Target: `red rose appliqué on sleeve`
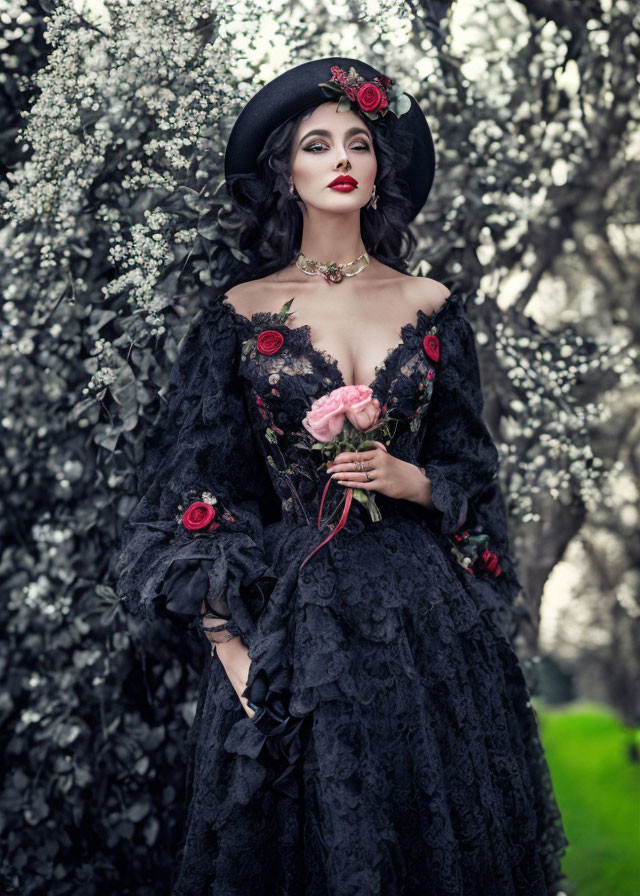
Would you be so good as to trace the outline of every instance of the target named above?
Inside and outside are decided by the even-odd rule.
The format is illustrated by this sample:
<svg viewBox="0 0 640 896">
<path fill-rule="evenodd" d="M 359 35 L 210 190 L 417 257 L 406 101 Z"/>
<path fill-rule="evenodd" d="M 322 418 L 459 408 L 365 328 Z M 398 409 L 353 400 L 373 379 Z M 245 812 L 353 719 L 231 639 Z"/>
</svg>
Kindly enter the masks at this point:
<svg viewBox="0 0 640 896">
<path fill-rule="evenodd" d="M 497 554 L 487 549 L 481 555 L 477 562 L 480 569 L 485 569 L 495 577 L 499 576 L 502 570 Z"/>
<path fill-rule="evenodd" d="M 185 512 L 182 518 L 182 522 L 185 527 L 190 530 L 198 530 L 206 528 L 211 531 L 218 527 L 219 523 L 213 521 L 216 515 L 216 511 L 213 505 L 198 501 L 191 504 Z"/>
</svg>

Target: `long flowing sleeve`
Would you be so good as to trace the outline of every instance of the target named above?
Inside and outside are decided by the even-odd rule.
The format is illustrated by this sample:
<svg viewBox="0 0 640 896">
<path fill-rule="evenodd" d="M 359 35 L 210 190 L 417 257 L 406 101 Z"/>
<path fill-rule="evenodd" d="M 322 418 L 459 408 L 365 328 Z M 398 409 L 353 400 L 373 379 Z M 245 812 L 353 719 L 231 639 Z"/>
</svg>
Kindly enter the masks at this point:
<svg viewBox="0 0 640 896">
<path fill-rule="evenodd" d="M 276 578 L 264 557 L 263 516 L 279 502 L 271 485 L 264 456 L 252 431 L 237 372 L 238 353 L 237 334 L 230 316 L 221 308 L 220 295 L 198 311 L 184 337 L 169 377 L 166 406 L 147 443 L 137 482 L 138 502 L 125 525 L 116 567 L 118 595 L 131 613 L 151 621 L 165 616 L 178 624 L 197 623 L 204 598 L 217 615 L 231 617 L 228 630 L 247 641 Z"/>
<path fill-rule="evenodd" d="M 433 514 L 436 518 L 438 529 L 444 534 L 453 533 L 464 519 L 470 501 L 498 476 L 499 460 L 498 452 L 482 416 L 483 398 L 474 333 L 460 299 L 457 300 L 438 329 L 439 361 L 433 393 L 428 412 L 423 439 L 419 452 L 419 460 L 432 484 Z"/>
<path fill-rule="evenodd" d="M 521 587 L 510 553 L 505 505 L 498 480 L 499 453 L 482 415 L 484 403 L 475 337 L 461 300 L 457 300 L 438 329 L 439 361 L 434 389 L 425 424 L 424 437 L 418 452 L 418 462 L 431 482 L 433 506 L 426 511 L 435 529 L 444 535 L 452 535 L 461 529 L 488 534 L 490 550 L 497 553 L 502 572 L 494 580 L 498 594 L 505 603 L 512 604 Z"/>
</svg>

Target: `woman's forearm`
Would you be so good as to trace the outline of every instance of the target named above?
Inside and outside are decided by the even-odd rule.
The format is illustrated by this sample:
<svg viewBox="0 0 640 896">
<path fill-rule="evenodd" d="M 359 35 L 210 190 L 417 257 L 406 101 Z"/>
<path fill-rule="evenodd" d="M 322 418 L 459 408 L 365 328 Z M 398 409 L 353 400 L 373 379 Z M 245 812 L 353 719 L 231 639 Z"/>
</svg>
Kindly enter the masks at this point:
<svg viewBox="0 0 640 896">
<path fill-rule="evenodd" d="M 248 655 L 248 648 L 238 636 L 225 640 L 226 631 L 209 633 L 205 631 L 205 635 L 212 645 L 215 645 L 215 652 L 236 692 L 245 711 L 251 718 L 256 712 L 249 708 L 246 698 L 242 697 L 242 693 L 246 688 L 250 663 Z M 205 626 L 210 628 L 224 624 L 227 620 L 208 613 L 207 605 L 203 602 L 201 612 L 206 614 L 203 621 Z"/>
<path fill-rule="evenodd" d="M 248 648 L 242 641 L 240 637 L 236 637 L 226 642 L 216 645 L 216 653 L 231 683 L 234 688 L 247 715 L 251 718 L 256 713 L 248 705 L 247 699 L 241 696 L 247 685 L 249 669 L 251 661 L 248 655 Z"/>
</svg>

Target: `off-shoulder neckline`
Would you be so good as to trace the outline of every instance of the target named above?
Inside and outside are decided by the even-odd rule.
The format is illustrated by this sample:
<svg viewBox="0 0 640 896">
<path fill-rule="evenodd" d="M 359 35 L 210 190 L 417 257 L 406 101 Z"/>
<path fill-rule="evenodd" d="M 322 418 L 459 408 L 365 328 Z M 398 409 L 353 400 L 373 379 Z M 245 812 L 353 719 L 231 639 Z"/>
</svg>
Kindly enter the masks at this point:
<svg viewBox="0 0 640 896">
<path fill-rule="evenodd" d="M 373 381 L 367 385 L 373 390 L 380 376 L 392 358 L 404 348 L 411 335 L 418 332 L 420 328 L 426 325 L 433 327 L 452 309 L 457 308 L 462 298 L 461 292 L 454 291 L 447 296 L 441 306 L 430 312 L 426 312 L 422 309 L 418 309 L 415 322 L 409 322 L 400 327 L 400 341 L 388 350 L 384 358 L 376 367 Z M 226 291 L 215 295 L 215 302 L 221 307 L 226 309 L 234 321 L 253 328 L 258 320 L 265 322 L 280 315 L 280 311 L 258 311 L 253 313 L 250 318 L 237 311 L 230 302 Z M 309 350 L 315 355 L 324 359 L 334 371 L 340 385 L 344 386 L 348 385 L 336 359 L 327 351 L 315 346 L 311 337 L 309 324 L 292 327 L 285 322 L 279 324 L 294 332 L 306 331 Z"/>
</svg>

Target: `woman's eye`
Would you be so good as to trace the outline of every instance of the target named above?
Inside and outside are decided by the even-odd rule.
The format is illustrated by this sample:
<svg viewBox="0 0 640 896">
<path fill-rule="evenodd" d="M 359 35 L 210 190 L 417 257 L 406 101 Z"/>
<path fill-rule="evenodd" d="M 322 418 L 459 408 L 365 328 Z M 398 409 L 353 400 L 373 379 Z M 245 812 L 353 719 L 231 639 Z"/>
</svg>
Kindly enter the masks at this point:
<svg viewBox="0 0 640 896">
<path fill-rule="evenodd" d="M 324 144 L 317 142 L 304 147 L 305 151 L 309 151 L 313 152 L 315 147 L 323 148 Z M 363 143 L 354 144 L 351 149 L 368 150 L 369 149 L 368 145 Z"/>
</svg>

